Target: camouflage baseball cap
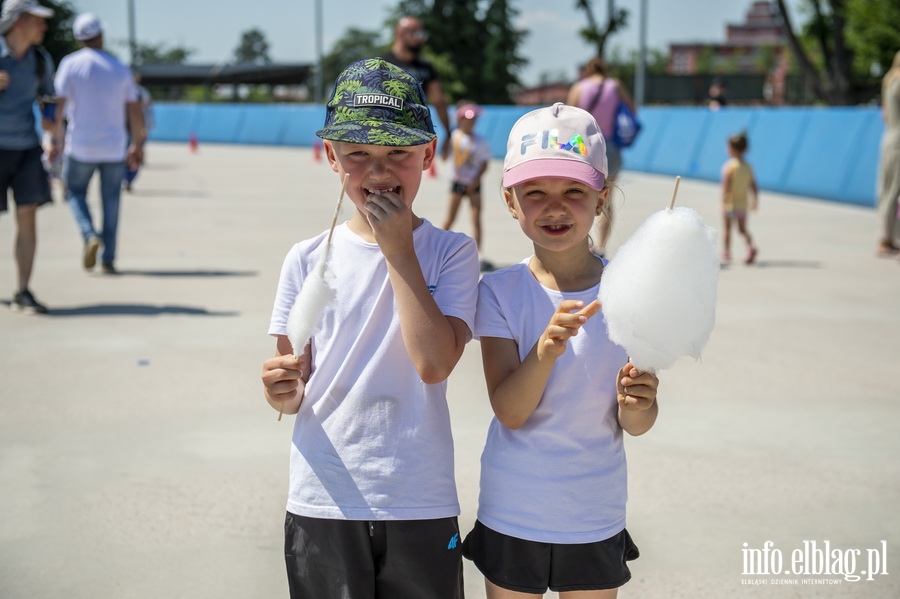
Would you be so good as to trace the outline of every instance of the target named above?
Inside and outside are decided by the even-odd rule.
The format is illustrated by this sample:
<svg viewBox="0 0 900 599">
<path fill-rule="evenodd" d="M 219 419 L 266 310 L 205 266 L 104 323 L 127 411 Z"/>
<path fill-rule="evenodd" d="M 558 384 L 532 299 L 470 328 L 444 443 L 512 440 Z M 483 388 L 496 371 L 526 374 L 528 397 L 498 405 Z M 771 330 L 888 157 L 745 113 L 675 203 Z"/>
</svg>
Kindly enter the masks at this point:
<svg viewBox="0 0 900 599">
<path fill-rule="evenodd" d="M 371 58 L 355 62 L 345 68 L 336 80 L 333 93 L 326 105 L 327 110 L 325 124 L 316 134 L 323 139 L 360 144 L 387 146 L 409 146 L 425 144 L 436 138 L 433 124 L 422 86 L 413 76 L 396 66 L 380 58 Z"/>
</svg>

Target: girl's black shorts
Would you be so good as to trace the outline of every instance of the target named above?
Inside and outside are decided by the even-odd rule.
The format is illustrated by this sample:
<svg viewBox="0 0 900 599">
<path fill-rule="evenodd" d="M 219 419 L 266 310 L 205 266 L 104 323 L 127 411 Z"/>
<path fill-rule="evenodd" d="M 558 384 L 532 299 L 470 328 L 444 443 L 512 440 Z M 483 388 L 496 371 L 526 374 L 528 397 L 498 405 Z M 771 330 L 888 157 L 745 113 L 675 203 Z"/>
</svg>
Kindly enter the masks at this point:
<svg viewBox="0 0 900 599">
<path fill-rule="evenodd" d="M 631 574 L 626 562 L 640 557 L 638 549 L 625 529 L 612 537 L 598 542 L 579 544 L 557 544 L 529 541 L 505 535 L 488 528 L 477 520 L 475 526 L 463 542 L 463 556 L 472 560 L 484 576 L 492 583 L 502 588 L 523 593 L 542 594 L 549 589 L 555 592 L 599 590 L 618 588 L 630 580 Z"/>
</svg>

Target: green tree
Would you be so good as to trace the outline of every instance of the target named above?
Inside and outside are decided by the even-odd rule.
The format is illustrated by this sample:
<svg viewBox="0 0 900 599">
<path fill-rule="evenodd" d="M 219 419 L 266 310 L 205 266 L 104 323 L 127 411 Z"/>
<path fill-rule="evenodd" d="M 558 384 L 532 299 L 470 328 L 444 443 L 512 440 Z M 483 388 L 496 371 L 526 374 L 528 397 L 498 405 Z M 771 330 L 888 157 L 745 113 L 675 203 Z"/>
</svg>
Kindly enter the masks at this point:
<svg viewBox="0 0 900 599">
<path fill-rule="evenodd" d="M 631 50 L 624 56 L 620 47 L 614 47 L 611 52 L 607 52 L 606 64 L 609 68 L 610 74 L 626 82 L 629 88 L 633 88 L 639 56 L 638 50 Z M 645 70 L 646 74 L 666 74 L 669 60 L 667 50 L 648 48 L 647 52 Z"/>
<path fill-rule="evenodd" d="M 753 59 L 754 69 L 760 73 L 769 73 L 776 67 L 776 55 L 774 47 L 770 45 L 766 45 L 758 47 Z"/>
<path fill-rule="evenodd" d="M 699 73 L 710 73 L 714 71 L 715 65 L 715 52 L 711 46 L 704 45 L 701 49 L 696 59 L 696 71 Z"/>
<path fill-rule="evenodd" d="M 387 49 L 387 45 L 379 41 L 381 34 L 376 31 L 368 31 L 350 27 L 343 36 L 336 41 L 329 52 L 323 56 L 323 80 L 326 90 L 346 66 L 358 60 L 383 54 Z"/>
<path fill-rule="evenodd" d="M 183 64 L 196 50 L 178 46 L 172 47 L 167 47 L 162 43 L 158 44 L 138 43 L 136 45 L 135 58 L 136 64 Z M 127 46 L 127 41 L 122 43 Z"/>
<path fill-rule="evenodd" d="M 484 61 L 480 66 L 479 78 L 490 85 L 484 85 L 477 101 L 488 104 L 509 104 L 511 91 L 519 85 L 518 72 L 527 64 L 527 60 L 518 54 L 518 50 L 527 35 L 524 31 L 512 29 L 511 23 L 519 12 L 512 7 L 512 3 L 505 0 L 490 1 L 482 23 L 484 40 Z"/>
<path fill-rule="evenodd" d="M 848 43 L 854 50 L 853 68 L 856 73 L 863 74 L 873 73 L 879 76 L 888 70 L 896 53 L 900 48 L 900 3 L 895 0 L 870 0 L 862 1 L 855 0 L 848 2 L 846 18 L 847 24 L 846 35 Z"/>
<path fill-rule="evenodd" d="M 48 20 L 48 28 L 44 39 L 43 46 L 51 56 L 55 65 L 66 55 L 78 50 L 80 46 L 74 38 L 72 31 L 72 23 L 76 14 L 74 7 L 66 0 L 57 1 L 45 0 L 41 3 L 54 10 L 54 17 Z"/>
<path fill-rule="evenodd" d="M 804 0 L 802 7 L 806 20 L 799 28 L 795 26 L 784 0 L 777 0 L 785 25 L 788 42 L 800 70 L 818 99 L 830 105 L 849 105 L 868 98 L 867 84 L 871 81 L 872 68 L 886 68 L 897 49 L 900 38 L 900 7 L 895 0 Z"/>
<path fill-rule="evenodd" d="M 234 50 L 234 59 L 237 64 L 271 64 L 272 60 L 269 56 L 269 45 L 263 32 L 256 28 L 243 32 L 240 43 Z"/>
<path fill-rule="evenodd" d="M 605 45 L 609 37 L 615 32 L 625 28 L 627 24 L 629 13 L 626 9 L 616 8 L 614 0 L 607 0 L 607 20 L 605 26 L 601 28 L 594 16 L 591 0 L 576 0 L 576 8 L 584 10 L 588 25 L 579 32 L 583 39 L 595 46 L 597 56 L 604 56 Z"/>
<path fill-rule="evenodd" d="M 527 32 L 513 29 L 512 23 L 518 13 L 511 1 L 503 0 L 402 0 L 392 12 L 386 27 L 391 33 L 397 20 L 404 15 L 411 15 L 421 19 L 430 37 L 422 55 L 434 64 L 450 103 L 464 98 L 484 104 L 508 104 L 513 90 L 519 84 L 518 73 L 527 62 L 517 51 Z"/>
</svg>

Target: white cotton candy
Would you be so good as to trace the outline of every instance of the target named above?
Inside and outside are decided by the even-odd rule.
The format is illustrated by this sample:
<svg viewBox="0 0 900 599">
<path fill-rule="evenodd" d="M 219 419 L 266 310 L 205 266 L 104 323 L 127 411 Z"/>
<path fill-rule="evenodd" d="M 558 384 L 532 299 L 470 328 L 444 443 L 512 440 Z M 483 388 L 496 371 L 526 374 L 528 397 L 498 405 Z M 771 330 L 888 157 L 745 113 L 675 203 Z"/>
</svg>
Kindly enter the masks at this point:
<svg viewBox="0 0 900 599">
<path fill-rule="evenodd" d="M 335 289 L 330 285 L 334 277 L 329 267 L 329 261 L 330 247 L 326 247 L 315 266 L 304 282 L 291 310 L 287 322 L 287 333 L 293 349 L 294 355 L 298 356 L 302 354 L 305 347 L 310 338 L 317 330 L 320 318 L 325 308 L 335 297 Z"/>
<path fill-rule="evenodd" d="M 616 253 L 602 275 L 599 297 L 611 340 L 625 349 L 635 367 L 643 371 L 657 371 L 668 367 L 685 354 L 698 360 L 714 327 L 717 282 L 720 269 L 715 230 L 705 225 L 696 211 L 684 206 L 652 214 Z"/>
</svg>

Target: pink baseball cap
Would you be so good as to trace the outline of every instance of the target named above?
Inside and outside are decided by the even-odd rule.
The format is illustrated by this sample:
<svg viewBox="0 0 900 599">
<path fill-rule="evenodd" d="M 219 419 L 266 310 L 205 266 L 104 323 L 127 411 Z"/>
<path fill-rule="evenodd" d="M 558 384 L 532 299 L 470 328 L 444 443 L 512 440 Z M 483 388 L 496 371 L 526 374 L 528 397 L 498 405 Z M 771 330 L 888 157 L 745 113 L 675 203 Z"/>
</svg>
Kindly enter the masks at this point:
<svg viewBox="0 0 900 599">
<path fill-rule="evenodd" d="M 474 103 L 467 103 L 456 109 L 456 118 L 463 118 L 472 119 L 483 114 L 483 109 Z"/>
<path fill-rule="evenodd" d="M 514 125 L 509 136 L 504 164 L 503 187 L 511 187 L 535 178 L 550 177 L 573 179 L 599 190 L 603 188 L 608 171 L 605 140 L 594 117 L 584 110 L 558 102 L 551 106 L 532 111 L 522 116 Z"/>
</svg>

